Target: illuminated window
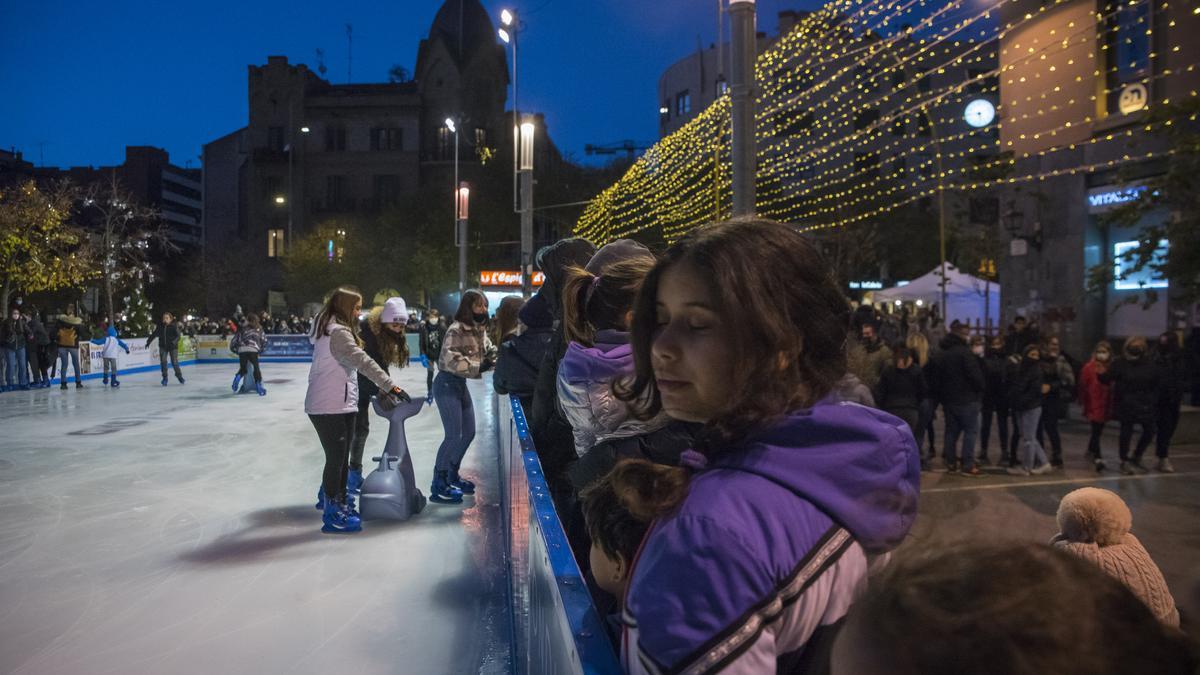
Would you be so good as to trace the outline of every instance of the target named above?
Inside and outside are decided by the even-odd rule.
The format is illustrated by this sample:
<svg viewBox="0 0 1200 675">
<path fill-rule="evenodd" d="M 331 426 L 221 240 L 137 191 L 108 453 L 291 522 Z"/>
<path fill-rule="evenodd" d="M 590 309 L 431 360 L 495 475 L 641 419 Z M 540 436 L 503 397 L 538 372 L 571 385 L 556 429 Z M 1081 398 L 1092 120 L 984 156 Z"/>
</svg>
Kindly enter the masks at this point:
<svg viewBox="0 0 1200 675">
<path fill-rule="evenodd" d="M 285 253 L 285 229 L 271 229 L 267 231 L 268 237 L 268 257 L 273 258 L 282 257 Z"/>
<path fill-rule="evenodd" d="M 690 92 L 686 90 L 676 95 L 676 104 L 675 108 L 676 116 L 682 116 L 690 114 Z"/>
<path fill-rule="evenodd" d="M 1169 241 L 1160 240 L 1152 259 L 1138 271 L 1132 271 L 1137 254 L 1133 251 L 1139 247 L 1138 241 L 1125 241 L 1114 244 L 1114 289 L 1119 290 L 1134 290 L 1168 288 L 1168 281 L 1160 276 L 1159 268 L 1164 264 L 1169 247 Z"/>
</svg>

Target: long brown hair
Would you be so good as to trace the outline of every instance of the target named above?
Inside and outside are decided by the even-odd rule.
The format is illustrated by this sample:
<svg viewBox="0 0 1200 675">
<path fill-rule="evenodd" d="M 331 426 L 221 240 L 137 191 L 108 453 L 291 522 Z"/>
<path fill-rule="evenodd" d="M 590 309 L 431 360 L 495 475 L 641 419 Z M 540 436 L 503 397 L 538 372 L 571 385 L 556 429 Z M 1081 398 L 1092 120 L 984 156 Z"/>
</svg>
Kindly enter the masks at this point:
<svg viewBox="0 0 1200 675">
<path fill-rule="evenodd" d="M 362 295 L 355 288 L 348 286 L 342 286 L 337 288 L 330 294 L 315 323 L 315 336 L 320 337 L 325 335 L 330 322 L 337 322 L 350 330 L 356 342 L 361 345 L 357 318 L 354 311 L 356 305 L 360 305 L 362 301 Z"/>
<path fill-rule="evenodd" d="M 731 339 L 728 357 L 733 377 L 729 384 L 730 411 L 707 423 L 704 435 L 726 443 L 793 410 L 810 407 L 829 394 L 847 370 L 846 347 L 851 309 L 830 267 L 812 243 L 788 225 L 764 219 L 741 219 L 700 227 L 672 245 L 644 281 L 635 305 L 630 338 L 635 361 L 635 378 L 629 386 L 616 386 L 618 396 L 625 401 L 646 400 L 648 404 L 639 415 L 652 416 L 661 411 L 661 397 L 655 382 L 651 359 L 652 344 L 657 334 L 657 291 L 662 275 L 674 266 L 687 265 L 695 268 L 707 283 L 717 312 L 727 324 Z"/>
<path fill-rule="evenodd" d="M 498 345 L 505 339 L 507 335 L 517 330 L 519 323 L 518 315 L 525 302 L 523 298 L 517 296 L 509 295 L 502 299 L 495 314 L 495 319 L 493 323 L 491 339 L 494 344 Z"/>
<path fill-rule="evenodd" d="M 596 331 L 606 329 L 626 329 L 625 316 L 631 310 L 638 292 L 647 276 L 655 266 L 655 259 L 649 255 L 632 257 L 609 264 L 598 276 L 578 267 L 569 268 L 565 273 L 562 298 L 564 336 L 569 341 L 573 341 L 585 346 L 593 346 Z"/>
<path fill-rule="evenodd" d="M 386 365 L 407 366 L 409 359 L 409 350 L 404 328 L 398 334 L 382 324 L 381 320 L 383 307 L 379 306 L 372 309 L 368 315 L 366 321 L 368 329 L 376 339 L 381 357 Z"/>
<path fill-rule="evenodd" d="M 487 298 L 480 290 L 474 289 L 467 289 L 463 294 L 458 308 L 454 316 L 454 321 L 458 322 L 466 326 L 475 327 L 473 307 L 476 302 L 481 298 L 486 304 Z"/>
</svg>

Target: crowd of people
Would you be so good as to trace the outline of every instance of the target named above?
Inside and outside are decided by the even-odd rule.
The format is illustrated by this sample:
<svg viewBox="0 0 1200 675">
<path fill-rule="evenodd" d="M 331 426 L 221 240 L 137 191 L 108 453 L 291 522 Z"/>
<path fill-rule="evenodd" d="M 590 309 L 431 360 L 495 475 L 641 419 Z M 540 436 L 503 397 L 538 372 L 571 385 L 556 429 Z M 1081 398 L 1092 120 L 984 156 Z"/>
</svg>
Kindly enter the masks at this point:
<svg viewBox="0 0 1200 675">
<path fill-rule="evenodd" d="M 254 315 L 264 333 L 275 335 L 306 335 L 311 332 L 312 320 L 294 314 L 284 315 L 274 315 L 266 311 L 245 313 L 238 305 L 231 317 L 221 317 L 217 319 L 188 315 L 181 321 L 183 333 L 191 338 L 200 335 L 218 335 L 225 338 L 237 332 L 240 326 L 244 325 L 249 315 Z"/>
</svg>

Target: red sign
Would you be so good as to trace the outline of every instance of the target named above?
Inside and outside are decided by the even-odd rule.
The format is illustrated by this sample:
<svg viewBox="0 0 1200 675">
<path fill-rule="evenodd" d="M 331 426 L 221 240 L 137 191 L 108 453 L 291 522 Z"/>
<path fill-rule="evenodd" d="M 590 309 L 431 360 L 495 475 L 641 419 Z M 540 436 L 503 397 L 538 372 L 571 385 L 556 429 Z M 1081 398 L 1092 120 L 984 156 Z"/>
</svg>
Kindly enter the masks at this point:
<svg viewBox="0 0 1200 675">
<path fill-rule="evenodd" d="M 490 287 L 520 287 L 522 281 L 520 271 L 504 271 L 486 270 L 480 272 L 480 282 L 481 286 Z M 535 272 L 533 276 L 532 283 L 532 287 L 539 287 L 543 285 L 544 281 L 544 274 L 541 272 Z"/>
</svg>

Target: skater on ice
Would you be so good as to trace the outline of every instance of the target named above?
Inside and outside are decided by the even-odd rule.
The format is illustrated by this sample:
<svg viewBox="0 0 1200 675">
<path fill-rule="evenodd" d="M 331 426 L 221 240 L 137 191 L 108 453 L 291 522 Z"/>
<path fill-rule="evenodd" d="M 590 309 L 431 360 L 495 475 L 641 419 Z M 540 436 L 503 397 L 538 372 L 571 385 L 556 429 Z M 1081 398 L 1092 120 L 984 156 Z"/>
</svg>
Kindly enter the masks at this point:
<svg viewBox="0 0 1200 675">
<path fill-rule="evenodd" d="M 433 393 L 433 385 L 436 369 L 436 364 L 440 356 L 441 348 L 447 329 L 439 311 L 435 308 L 430 308 L 426 315 L 425 320 L 420 324 L 419 335 L 420 356 L 422 365 L 427 370 L 427 402 L 432 404 L 434 400 Z"/>
<path fill-rule="evenodd" d="M 110 385 L 115 388 L 120 386 L 118 379 L 118 357 L 121 349 L 127 354 L 131 353 L 129 347 L 118 336 L 115 326 L 109 325 L 104 338 L 91 339 L 92 343 L 102 347 L 103 371 L 103 377 L 102 381 L 104 385 Z"/>
<path fill-rule="evenodd" d="M 56 332 L 59 365 L 60 389 L 67 390 L 68 363 L 74 366 L 75 386 L 78 389 L 83 387 L 79 363 L 79 346 L 80 340 L 87 340 L 87 334 L 82 319 L 72 313 L 59 316 Z"/>
<path fill-rule="evenodd" d="M 161 383 L 163 387 L 168 385 L 168 373 L 167 366 L 169 358 L 176 377 L 180 384 L 184 384 L 185 380 L 179 365 L 178 352 L 178 345 L 181 334 L 180 326 L 174 321 L 174 316 L 169 312 L 165 312 L 162 316 L 162 322 L 157 325 L 146 343 L 146 349 L 157 339 L 159 344 L 159 352 L 162 377 Z"/>
<path fill-rule="evenodd" d="M 317 505 L 323 512 L 323 533 L 350 533 L 361 531 L 361 520 L 353 499 L 346 492 L 349 457 L 354 438 L 359 392 L 356 372 L 364 374 L 382 391 L 402 402 L 411 401 L 408 396 L 362 348 L 358 317 L 361 311 L 362 297 L 356 290 L 340 286 L 330 296 L 314 324 L 314 329 L 309 339 L 315 345 L 305 401 L 305 411 L 316 431 L 325 454 L 325 464 Z"/>
<path fill-rule="evenodd" d="M 410 359 L 405 332 L 408 316 L 406 304 L 402 297 L 393 297 L 388 299 L 382 307 L 373 308 L 361 322 L 359 328 L 363 350 L 390 377 L 390 366 L 405 367 Z M 381 392 L 368 376 L 359 371 L 358 376 L 359 394 L 355 433 L 350 455 L 347 488 L 349 493 L 358 494 L 363 482 L 363 466 L 362 461 L 366 440 L 369 434 L 371 412 L 369 408 L 372 397 Z"/>
<path fill-rule="evenodd" d="M 497 350 L 487 335 L 488 303 L 486 296 L 479 290 L 472 289 L 464 292 L 454 319 L 445 336 L 438 361 L 438 373 L 433 384 L 434 397 L 446 436 L 438 450 L 431 490 L 430 500 L 439 503 L 461 503 L 464 494 L 474 494 L 475 483 L 460 476 L 459 469 L 465 453 L 475 436 L 475 422 L 473 401 L 467 387 L 467 379 L 478 379 L 494 366 Z"/>
<path fill-rule="evenodd" d="M 238 392 L 249 366 L 252 370 L 255 385 L 255 389 L 260 396 L 266 395 L 259 363 L 259 356 L 265 345 L 265 335 L 261 327 L 259 317 L 252 312 L 247 318 L 239 331 L 235 333 L 230 343 L 230 350 L 239 356 L 239 368 L 232 384 L 232 391 Z"/>
</svg>

